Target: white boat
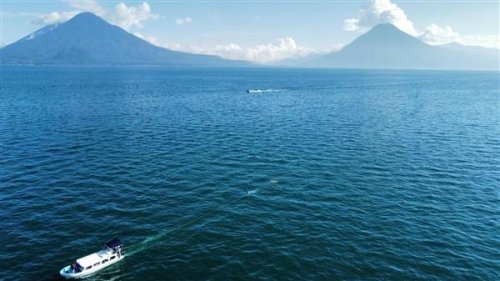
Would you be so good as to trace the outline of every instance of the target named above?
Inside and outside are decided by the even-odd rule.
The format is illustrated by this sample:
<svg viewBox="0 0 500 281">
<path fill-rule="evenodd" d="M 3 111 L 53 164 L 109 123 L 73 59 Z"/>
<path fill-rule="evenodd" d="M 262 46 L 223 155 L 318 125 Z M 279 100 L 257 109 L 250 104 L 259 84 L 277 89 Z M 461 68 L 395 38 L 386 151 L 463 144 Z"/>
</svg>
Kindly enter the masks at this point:
<svg viewBox="0 0 500 281">
<path fill-rule="evenodd" d="M 76 260 L 73 264 L 66 266 L 60 270 L 60 275 L 67 279 L 78 279 L 85 278 L 121 260 L 125 257 L 124 253 L 123 244 L 119 239 L 116 238 L 106 243 L 104 249 L 95 253 L 85 256 Z"/>
</svg>

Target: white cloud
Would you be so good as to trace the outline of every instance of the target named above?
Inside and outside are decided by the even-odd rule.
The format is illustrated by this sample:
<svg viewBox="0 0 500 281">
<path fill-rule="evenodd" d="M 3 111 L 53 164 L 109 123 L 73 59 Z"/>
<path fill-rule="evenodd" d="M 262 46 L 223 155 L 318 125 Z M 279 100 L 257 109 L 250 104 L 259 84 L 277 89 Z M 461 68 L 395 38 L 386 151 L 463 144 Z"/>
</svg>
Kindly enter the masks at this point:
<svg viewBox="0 0 500 281">
<path fill-rule="evenodd" d="M 389 23 L 394 25 L 404 32 L 416 36 L 417 32 L 412 22 L 407 17 L 405 13 L 398 5 L 394 4 L 389 0 L 370 0 L 366 6 L 360 10 L 356 18 L 349 18 L 344 21 L 344 30 L 351 31 L 362 30 L 366 30 L 380 23 Z"/>
<path fill-rule="evenodd" d="M 144 22 L 151 19 L 155 19 L 159 17 L 157 14 L 152 13 L 150 5 L 146 2 L 143 3 L 136 6 L 128 6 L 122 2 L 116 5 L 114 10 L 110 12 L 105 9 L 94 0 L 84 0 L 82 1 L 65 1 L 69 6 L 75 10 L 63 12 L 55 11 L 51 13 L 39 16 L 31 22 L 33 23 L 43 25 L 59 23 L 63 22 L 82 12 L 91 12 L 103 17 L 110 22 L 119 26 L 127 30 L 129 30 L 134 27 L 141 28 Z"/>
<path fill-rule="evenodd" d="M 81 1 L 63 1 L 75 10 L 69 11 L 65 11 L 61 12 L 57 11 L 54 11 L 48 14 L 39 15 L 31 22 L 34 24 L 44 25 L 55 24 L 67 21 L 76 15 L 82 12 L 91 12 L 96 14 L 100 16 L 104 16 L 106 14 L 106 10 L 101 6 L 94 0 L 83 0 Z"/>
<path fill-rule="evenodd" d="M 294 58 L 307 56 L 315 51 L 310 48 L 297 45 L 294 39 L 289 37 L 279 39 L 275 42 L 256 46 L 252 48 L 247 48 L 244 53 L 247 60 L 260 63 L 264 63 L 277 61 L 289 58 Z M 229 53 L 234 52 L 234 48 L 229 48 L 228 51 Z M 221 51 L 226 51 L 223 47 Z"/>
<path fill-rule="evenodd" d="M 437 45 L 449 43 L 458 41 L 460 35 L 456 32 L 449 26 L 442 27 L 433 23 L 425 27 L 425 31 L 420 34 L 419 37 L 421 40 L 431 45 Z"/>
<path fill-rule="evenodd" d="M 177 18 L 175 22 L 176 25 L 179 25 L 188 24 L 192 22 L 192 18 L 188 17 L 184 17 L 186 18 Z"/>
<path fill-rule="evenodd" d="M 155 19 L 159 17 L 157 14 L 152 14 L 150 6 L 146 1 L 137 6 L 128 6 L 122 2 L 115 6 L 114 14 L 110 17 L 114 23 L 127 30 L 133 27 L 137 27 L 139 28 L 143 27 L 143 22 L 151 19 Z"/>
<path fill-rule="evenodd" d="M 419 36 L 421 40 L 431 45 L 439 45 L 446 44 L 452 42 L 456 42 L 464 45 L 479 46 L 490 48 L 500 48 L 500 35 L 461 35 L 457 32 L 453 30 L 450 26 L 445 26 L 443 27 L 433 23 L 429 25 L 424 30 Z"/>
<path fill-rule="evenodd" d="M 313 54 L 326 53 L 340 49 L 340 45 L 335 45 L 331 48 L 323 50 L 319 50 L 298 45 L 294 39 L 290 37 L 280 38 L 275 43 L 262 44 L 251 47 L 243 47 L 237 44 L 231 43 L 207 48 L 196 46 L 184 46 L 177 44 L 165 44 L 164 47 L 174 50 L 193 53 L 215 55 L 228 59 L 237 60 L 246 60 L 257 63 L 264 64 L 291 58 L 298 58 Z"/>
<path fill-rule="evenodd" d="M 98 3 L 94 0 L 80 0 L 78 1 L 66 1 L 70 7 L 78 11 L 88 11 L 100 16 L 104 16 L 106 14 L 106 10 Z"/>
<path fill-rule="evenodd" d="M 68 20 L 74 16 L 79 13 L 79 11 L 59 12 L 55 11 L 48 14 L 42 15 L 40 15 L 32 21 L 32 23 L 42 25 L 48 25 L 55 24 L 67 21 Z"/>
<path fill-rule="evenodd" d="M 149 42 L 150 43 L 154 45 L 162 47 L 160 42 L 156 37 L 152 36 L 145 35 L 139 32 L 134 32 L 133 34 L 137 37 L 144 40 Z"/>
</svg>

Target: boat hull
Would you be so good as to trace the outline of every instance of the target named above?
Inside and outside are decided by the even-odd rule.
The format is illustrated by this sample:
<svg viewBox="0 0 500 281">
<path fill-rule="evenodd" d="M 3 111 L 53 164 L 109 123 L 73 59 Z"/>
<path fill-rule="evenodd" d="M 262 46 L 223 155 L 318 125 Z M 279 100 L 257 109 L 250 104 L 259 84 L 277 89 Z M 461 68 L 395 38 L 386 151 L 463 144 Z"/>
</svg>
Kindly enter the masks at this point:
<svg viewBox="0 0 500 281">
<path fill-rule="evenodd" d="M 60 270 L 60 274 L 63 278 L 68 279 L 83 279 L 89 277 L 94 274 L 116 263 L 121 260 L 126 256 L 122 255 L 113 260 L 108 262 L 104 265 L 101 266 L 97 268 L 96 267 L 89 270 L 87 270 L 80 272 L 73 272 L 71 271 L 71 267 L 70 265 L 66 266 Z"/>
</svg>

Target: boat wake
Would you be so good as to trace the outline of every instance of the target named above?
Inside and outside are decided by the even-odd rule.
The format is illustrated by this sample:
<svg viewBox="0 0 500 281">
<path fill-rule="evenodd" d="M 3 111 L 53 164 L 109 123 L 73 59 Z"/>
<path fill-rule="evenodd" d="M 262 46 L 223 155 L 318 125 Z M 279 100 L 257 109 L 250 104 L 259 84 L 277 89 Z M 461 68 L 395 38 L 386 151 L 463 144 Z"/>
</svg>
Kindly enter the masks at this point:
<svg viewBox="0 0 500 281">
<path fill-rule="evenodd" d="M 271 88 L 269 89 L 247 89 L 247 93 L 256 94 L 262 93 L 279 92 L 285 91 L 285 89 L 275 89 Z"/>
<path fill-rule="evenodd" d="M 128 247 L 127 252 L 127 256 L 131 256 L 148 249 L 154 245 L 156 241 L 160 240 L 169 234 L 178 230 L 183 229 L 190 226 L 200 222 L 209 217 L 213 215 L 219 210 L 229 205 L 233 204 L 242 199 L 248 196 L 250 196 L 256 193 L 258 189 L 250 190 L 247 189 L 245 194 L 234 199 L 209 211 L 204 213 L 204 214 L 184 223 L 179 225 L 176 227 L 169 229 L 147 238 L 141 242 L 132 246 Z"/>
</svg>

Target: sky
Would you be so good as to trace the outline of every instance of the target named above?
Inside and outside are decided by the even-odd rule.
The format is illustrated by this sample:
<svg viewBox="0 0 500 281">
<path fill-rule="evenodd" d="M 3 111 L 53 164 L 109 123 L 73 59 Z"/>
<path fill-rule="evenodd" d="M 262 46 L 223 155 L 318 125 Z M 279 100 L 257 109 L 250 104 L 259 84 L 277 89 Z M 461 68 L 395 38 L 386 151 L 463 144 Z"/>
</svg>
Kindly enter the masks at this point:
<svg viewBox="0 0 500 281">
<path fill-rule="evenodd" d="M 357 0 L 353 1 L 339 0 L 273 0 L 269 1 L 247 0 L 230 0 L 206 1 L 201 0 L 143 1 L 78 0 L 0 0 L 0 45 L 4 46 L 14 42 L 46 25 L 62 23 L 80 12 L 89 11 L 153 44 L 175 50 L 197 53 L 218 55 L 230 59 L 243 59 L 265 64 L 281 60 L 337 51 L 377 24 L 389 23 L 431 45 L 447 44 L 451 42 L 500 49 L 500 5 L 498 0 L 467 1 L 431 0 Z"/>
</svg>

